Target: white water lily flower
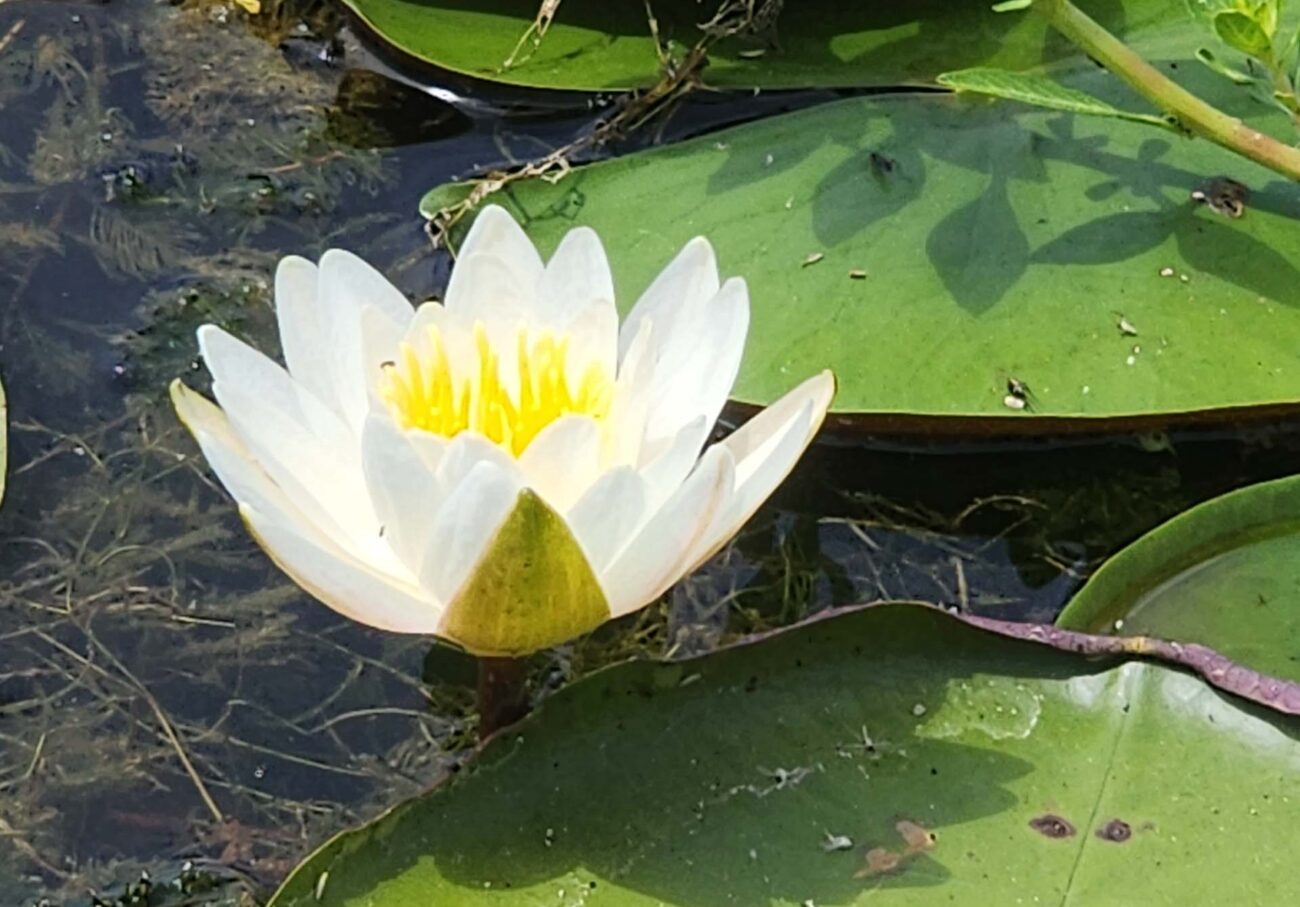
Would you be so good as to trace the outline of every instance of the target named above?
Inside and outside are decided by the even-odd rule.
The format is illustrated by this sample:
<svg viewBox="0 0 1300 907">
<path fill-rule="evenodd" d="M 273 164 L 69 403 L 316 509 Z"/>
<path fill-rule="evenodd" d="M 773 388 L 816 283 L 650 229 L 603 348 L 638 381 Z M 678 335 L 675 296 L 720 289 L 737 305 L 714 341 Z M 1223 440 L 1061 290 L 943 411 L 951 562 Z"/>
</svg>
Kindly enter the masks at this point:
<svg viewBox="0 0 1300 907">
<path fill-rule="evenodd" d="M 317 265 L 296 256 L 283 259 L 276 274 L 275 303 L 287 370 L 212 324 L 199 328 L 199 342 L 219 407 L 175 381 L 173 403 L 262 547 L 297 583 L 338 613 L 390 631 L 437 634 L 479 655 L 519 655 L 560 643 L 650 603 L 723 546 L 788 474 L 821 425 L 835 389 L 829 371 L 813 377 L 700 455 L 739 369 L 750 315 L 746 283 L 735 277 L 720 285 L 713 249 L 702 237 L 690 241 L 649 287 L 620 327 L 608 263 L 598 236 L 587 227 L 571 230 L 546 265 L 522 230 L 501 207 L 488 207 L 478 216 L 463 245 L 443 304 L 427 303 L 416 309 L 379 273 L 349 252 L 328 250 Z"/>
</svg>

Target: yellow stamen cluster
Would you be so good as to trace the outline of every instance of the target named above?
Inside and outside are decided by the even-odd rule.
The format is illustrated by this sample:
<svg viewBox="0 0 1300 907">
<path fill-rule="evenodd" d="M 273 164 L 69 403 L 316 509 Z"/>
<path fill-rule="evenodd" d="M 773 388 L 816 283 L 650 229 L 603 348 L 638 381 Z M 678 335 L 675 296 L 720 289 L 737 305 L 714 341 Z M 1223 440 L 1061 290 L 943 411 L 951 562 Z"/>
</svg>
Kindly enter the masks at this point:
<svg viewBox="0 0 1300 907">
<path fill-rule="evenodd" d="M 608 412 L 613 396 L 613 377 L 597 363 L 589 364 L 574 387 L 570 386 L 566 368 L 570 338 L 545 331 L 532 335 L 522 325 L 516 334 L 517 392 L 503 384 L 500 357 L 493 347 L 486 328 L 480 323 L 474 326 L 475 367 L 454 369 L 441 332 L 435 325 L 429 328 L 427 348 L 419 352 L 410 343 L 402 343 L 398 358 L 384 364 L 380 392 L 400 425 L 449 438 L 467 430 L 477 432 L 518 457 L 541 430 L 565 414 L 580 414 L 602 420 Z"/>
</svg>

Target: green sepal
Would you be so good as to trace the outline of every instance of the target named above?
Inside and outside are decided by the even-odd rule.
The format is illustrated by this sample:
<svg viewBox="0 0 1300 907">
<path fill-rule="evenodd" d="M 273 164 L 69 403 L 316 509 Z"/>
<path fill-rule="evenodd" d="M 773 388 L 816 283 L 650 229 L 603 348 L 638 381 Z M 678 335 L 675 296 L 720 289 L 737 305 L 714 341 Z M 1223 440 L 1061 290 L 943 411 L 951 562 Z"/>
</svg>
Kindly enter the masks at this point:
<svg viewBox="0 0 1300 907">
<path fill-rule="evenodd" d="M 609 605 L 587 558 L 564 520 L 533 491 L 524 489 L 465 586 L 447 609 L 439 634 L 479 656 L 520 656 L 562 643 L 593 630 L 611 617 Z"/>
</svg>

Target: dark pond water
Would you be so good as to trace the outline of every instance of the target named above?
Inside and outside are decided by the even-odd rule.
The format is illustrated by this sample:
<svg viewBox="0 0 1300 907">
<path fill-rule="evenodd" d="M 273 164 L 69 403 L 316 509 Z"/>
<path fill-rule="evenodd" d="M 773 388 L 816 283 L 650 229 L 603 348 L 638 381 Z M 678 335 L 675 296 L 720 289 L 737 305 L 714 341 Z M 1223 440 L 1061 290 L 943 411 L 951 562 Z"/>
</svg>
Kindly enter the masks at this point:
<svg viewBox="0 0 1300 907">
<path fill-rule="evenodd" d="M 472 662 L 425 640 L 383 636 L 338 619 L 288 584 L 251 543 L 166 404 L 166 383 L 178 374 L 203 385 L 192 329 L 213 320 L 272 348 L 268 278 L 279 255 L 345 246 L 372 260 L 416 300 L 437 292 L 448 274 L 414 209 L 421 192 L 437 183 L 540 154 L 578 135 L 593 117 L 583 97 L 546 101 L 441 83 L 474 96 L 468 113 L 397 81 L 340 26 L 332 7 L 307 0 L 276 6 L 255 24 L 232 4 L 0 0 L 0 365 L 9 394 L 10 475 L 0 522 L 0 904 L 86 904 L 94 890 L 114 902 L 141 874 L 221 881 L 203 903 L 249 903 L 323 837 L 429 785 L 471 740 Z M 695 654 L 735 635 L 787 623 L 827 606 L 874 599 L 919 599 L 1000 616 L 1049 620 L 1100 560 L 1177 510 L 1234 486 L 1295 471 L 1300 431 L 1289 424 L 1209 435 L 998 447 L 842 443 L 817 450 L 729 550 L 646 612 L 535 662 L 543 689 L 632 654 Z M 685 106 L 663 130 L 669 138 L 824 98 L 818 95 L 712 98 Z"/>
</svg>

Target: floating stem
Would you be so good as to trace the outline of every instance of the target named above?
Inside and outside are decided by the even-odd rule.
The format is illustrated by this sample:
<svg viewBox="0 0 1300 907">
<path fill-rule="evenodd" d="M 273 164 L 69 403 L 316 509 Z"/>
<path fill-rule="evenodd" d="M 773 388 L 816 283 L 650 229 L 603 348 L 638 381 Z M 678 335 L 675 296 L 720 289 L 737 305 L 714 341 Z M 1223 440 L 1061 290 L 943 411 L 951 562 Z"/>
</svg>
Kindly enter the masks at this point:
<svg viewBox="0 0 1300 907">
<path fill-rule="evenodd" d="M 1045 16 L 1053 27 L 1155 105 L 1176 119 L 1183 128 L 1294 180 L 1300 180 L 1300 149 L 1283 143 L 1248 126 L 1239 119 L 1222 112 L 1175 83 L 1068 0 L 1036 0 L 1031 8 Z"/>
</svg>

